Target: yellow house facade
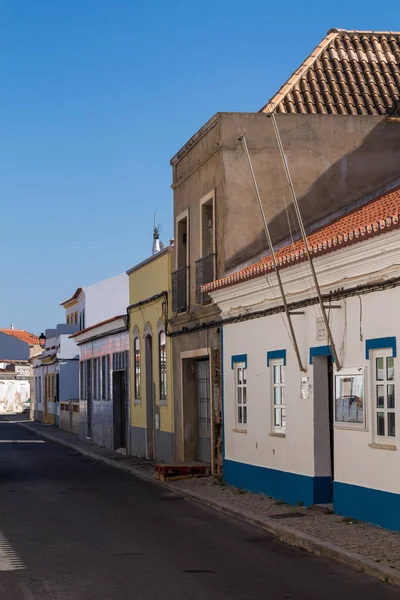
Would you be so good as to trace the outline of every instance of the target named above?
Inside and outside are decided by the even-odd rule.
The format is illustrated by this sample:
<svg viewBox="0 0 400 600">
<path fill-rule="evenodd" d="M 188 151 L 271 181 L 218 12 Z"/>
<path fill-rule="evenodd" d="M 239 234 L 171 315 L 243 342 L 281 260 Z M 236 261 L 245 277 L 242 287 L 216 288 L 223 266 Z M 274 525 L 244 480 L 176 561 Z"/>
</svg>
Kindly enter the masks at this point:
<svg viewBox="0 0 400 600">
<path fill-rule="evenodd" d="M 130 401 L 131 405 L 130 418 L 131 454 L 139 456 L 144 456 L 158 461 L 169 462 L 174 459 L 174 413 L 171 339 L 167 335 L 168 320 L 171 315 L 171 272 L 173 252 L 173 246 L 169 246 L 157 252 L 149 258 L 128 271 L 130 304 L 128 308 L 129 319 L 130 357 Z"/>
</svg>

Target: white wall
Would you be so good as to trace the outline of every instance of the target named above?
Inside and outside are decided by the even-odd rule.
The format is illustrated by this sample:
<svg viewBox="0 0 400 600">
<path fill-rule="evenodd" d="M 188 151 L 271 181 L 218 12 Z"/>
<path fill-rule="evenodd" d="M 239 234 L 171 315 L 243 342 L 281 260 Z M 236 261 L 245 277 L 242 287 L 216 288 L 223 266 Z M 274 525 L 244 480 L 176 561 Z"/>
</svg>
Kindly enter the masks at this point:
<svg viewBox="0 0 400 600">
<path fill-rule="evenodd" d="M 29 380 L 22 380 L 2 379 L 0 376 L 0 412 L 22 412 L 24 403 L 30 398 L 30 384 Z"/>
<path fill-rule="evenodd" d="M 298 309 L 305 314 L 293 316 L 293 320 L 303 362 L 307 369 L 305 375 L 300 372 L 284 323 L 284 314 L 274 315 L 224 326 L 224 395 L 225 455 L 226 459 L 308 475 L 322 475 L 327 464 L 328 448 L 323 444 L 315 448 L 326 458 L 321 463 L 314 459 L 314 422 L 316 415 L 313 406 L 313 392 L 308 400 L 300 400 L 300 378 L 307 375 L 314 384 L 314 367 L 309 364 L 309 351 L 311 347 L 328 345 L 328 339 L 317 339 L 317 318 L 322 315 L 317 305 Z M 370 359 L 366 359 L 366 340 L 396 336 L 398 349 L 400 344 L 400 321 L 398 317 L 398 308 L 400 304 L 400 287 L 395 287 L 333 302 L 341 307 L 330 310 L 330 322 L 342 369 L 365 367 L 365 397 L 366 429 L 349 429 L 335 423 L 334 447 L 335 481 L 377 489 L 400 494 L 400 479 L 394 475 L 400 471 L 400 395 L 396 395 L 396 437 L 389 439 L 395 450 L 370 447 L 373 443 L 389 442 L 375 435 L 375 392 L 371 380 L 373 353 Z M 319 258 L 315 262 L 323 293 L 339 288 L 351 288 L 361 283 L 382 282 L 386 279 L 400 276 L 400 233 L 397 230 Z M 279 295 L 273 275 L 269 275 L 273 290 L 262 277 L 211 293 L 222 309 L 222 316 L 227 317 L 249 311 L 275 306 L 274 295 L 280 305 Z M 266 363 L 267 350 L 287 349 L 286 386 L 286 438 L 276 438 L 269 436 L 271 429 L 270 373 Z M 248 366 L 248 415 L 247 434 L 233 432 L 235 425 L 233 375 L 231 368 L 231 357 L 238 354 L 247 354 Z M 291 301 L 314 296 L 306 265 L 302 264 L 282 270 L 285 287 Z M 400 377 L 400 358 L 395 358 L 395 376 Z M 321 382 L 317 381 L 315 393 L 321 393 Z"/>
<path fill-rule="evenodd" d="M 313 399 L 300 400 L 300 375 L 297 365 L 296 359 L 280 314 L 266 318 L 246 321 L 240 323 L 224 326 L 223 340 L 224 356 L 224 410 L 225 458 L 236 461 L 310 476 L 314 475 L 313 432 Z M 285 392 L 286 410 L 286 438 L 272 437 L 271 370 L 267 365 L 267 351 L 287 349 L 286 386 Z M 234 372 L 231 367 L 231 356 L 247 354 L 247 433 L 236 433 L 234 385 Z M 303 354 L 305 358 L 305 344 Z"/>
<path fill-rule="evenodd" d="M 129 301 L 129 281 L 126 272 L 93 285 L 84 288 L 85 298 L 85 328 L 89 327 L 114 316 L 125 314 Z M 74 309 L 79 311 L 79 308 Z"/>
</svg>

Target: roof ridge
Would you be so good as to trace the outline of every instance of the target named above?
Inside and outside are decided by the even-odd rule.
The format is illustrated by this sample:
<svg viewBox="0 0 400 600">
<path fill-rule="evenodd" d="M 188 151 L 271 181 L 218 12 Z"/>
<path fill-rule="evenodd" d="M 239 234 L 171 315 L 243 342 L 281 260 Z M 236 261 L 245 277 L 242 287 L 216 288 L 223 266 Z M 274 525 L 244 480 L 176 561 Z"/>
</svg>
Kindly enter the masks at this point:
<svg viewBox="0 0 400 600">
<path fill-rule="evenodd" d="M 293 114 L 388 115 L 397 106 L 399 96 L 397 83 L 400 69 L 400 32 L 332 28 L 279 89 L 259 111 L 267 114 L 272 112 Z M 359 62 L 363 61 L 361 82 L 356 75 L 360 70 Z"/>
<path fill-rule="evenodd" d="M 330 29 L 327 34 L 301 64 L 292 74 L 280 88 L 276 94 L 261 108 L 259 112 L 273 112 L 278 104 L 295 85 L 305 72 L 307 70 L 311 67 L 322 53 L 339 34 L 339 30 Z"/>
<path fill-rule="evenodd" d="M 332 32 L 343 33 L 365 34 L 388 35 L 399 35 L 400 31 L 392 31 L 386 30 L 388 31 L 368 30 L 345 29 L 341 28 L 331 28 L 327 33 L 327 35 Z"/>
</svg>

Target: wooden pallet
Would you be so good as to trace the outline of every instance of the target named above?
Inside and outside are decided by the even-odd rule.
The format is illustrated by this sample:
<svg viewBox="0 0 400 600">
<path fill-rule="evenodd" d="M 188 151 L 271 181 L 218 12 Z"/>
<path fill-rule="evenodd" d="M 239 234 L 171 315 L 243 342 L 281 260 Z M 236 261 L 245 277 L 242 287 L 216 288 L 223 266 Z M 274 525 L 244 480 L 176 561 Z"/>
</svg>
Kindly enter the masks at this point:
<svg viewBox="0 0 400 600">
<path fill-rule="evenodd" d="M 160 480 L 158 481 L 166 482 L 179 480 L 192 478 L 193 476 L 189 474 L 187 475 L 165 475 L 161 473 L 156 472 L 155 475 L 155 479 Z"/>
<path fill-rule="evenodd" d="M 155 464 L 155 478 L 164 481 L 170 481 L 178 479 L 189 478 L 195 476 L 207 476 L 209 473 L 209 468 L 205 465 L 182 465 L 160 464 Z"/>
</svg>

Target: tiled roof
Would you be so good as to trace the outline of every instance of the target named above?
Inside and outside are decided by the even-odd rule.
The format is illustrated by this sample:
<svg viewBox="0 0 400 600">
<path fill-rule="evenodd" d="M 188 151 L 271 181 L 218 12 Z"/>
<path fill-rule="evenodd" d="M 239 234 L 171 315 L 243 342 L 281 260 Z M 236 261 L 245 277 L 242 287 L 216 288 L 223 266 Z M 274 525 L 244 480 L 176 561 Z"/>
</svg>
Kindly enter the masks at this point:
<svg viewBox="0 0 400 600">
<path fill-rule="evenodd" d="M 346 246 L 359 242 L 388 231 L 400 227 L 400 187 L 387 193 L 344 216 L 334 221 L 308 236 L 308 243 L 310 251 L 313 257 L 337 250 Z M 207 292 L 225 287 L 264 275 L 273 270 L 272 258 L 268 256 L 253 265 L 206 285 L 202 287 L 202 291 Z M 279 269 L 308 259 L 302 238 L 293 244 L 279 249 L 275 254 Z"/>
<path fill-rule="evenodd" d="M 31 345 L 35 345 L 39 344 L 39 340 L 37 336 L 23 330 L 7 329 L 0 329 L 0 332 L 14 337 L 20 340 L 28 343 Z"/>
<path fill-rule="evenodd" d="M 262 108 L 260 112 L 270 112 L 274 110 L 279 113 L 365 115 L 400 114 L 400 32 L 355 31 L 336 29 L 331 29 L 322 41 L 269 102 Z"/>
</svg>

